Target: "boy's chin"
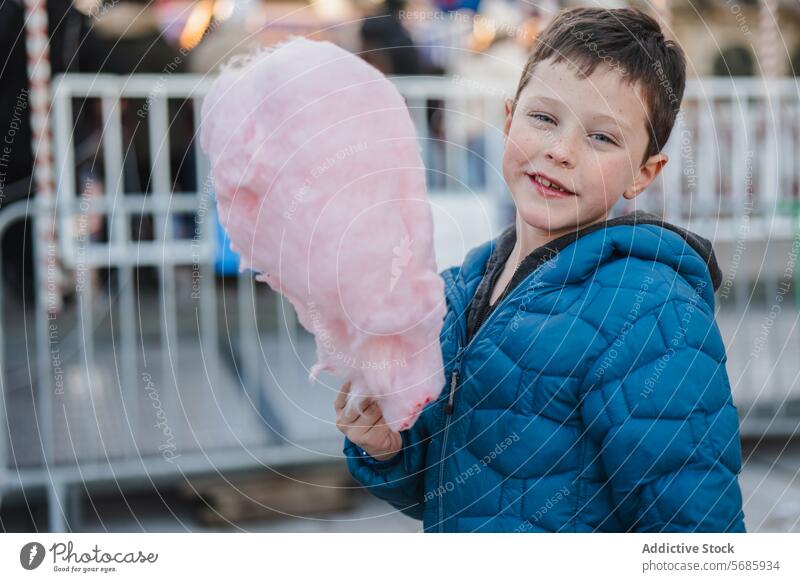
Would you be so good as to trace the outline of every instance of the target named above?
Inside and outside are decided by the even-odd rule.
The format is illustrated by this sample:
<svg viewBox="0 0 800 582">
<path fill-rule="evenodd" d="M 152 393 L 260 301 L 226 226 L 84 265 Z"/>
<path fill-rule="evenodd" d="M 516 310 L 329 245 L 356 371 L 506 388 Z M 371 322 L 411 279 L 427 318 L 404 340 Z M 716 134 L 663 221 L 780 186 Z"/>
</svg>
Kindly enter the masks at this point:
<svg viewBox="0 0 800 582">
<path fill-rule="evenodd" d="M 572 228 L 577 228 L 579 220 L 577 209 L 568 207 L 561 208 L 543 207 L 538 204 L 517 204 L 517 212 L 522 220 L 526 225 L 543 233 L 558 232 Z"/>
</svg>

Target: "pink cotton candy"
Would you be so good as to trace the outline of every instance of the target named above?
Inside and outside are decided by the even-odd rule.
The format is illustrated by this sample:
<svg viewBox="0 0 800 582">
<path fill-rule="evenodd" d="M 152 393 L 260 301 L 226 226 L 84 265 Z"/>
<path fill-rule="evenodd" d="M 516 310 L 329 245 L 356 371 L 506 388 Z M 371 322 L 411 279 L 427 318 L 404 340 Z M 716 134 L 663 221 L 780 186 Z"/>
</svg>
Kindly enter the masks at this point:
<svg viewBox="0 0 800 582">
<path fill-rule="evenodd" d="M 359 406 L 365 397 L 377 398 L 389 425 L 396 431 L 412 426 L 423 406 L 438 397 L 445 385 L 439 336 L 446 311 L 442 280 L 436 270 L 433 246 L 433 225 L 417 138 L 405 102 L 392 83 L 368 63 L 331 43 L 298 38 L 228 66 L 214 83 L 203 104 L 200 142 L 211 161 L 220 219 L 243 265 L 260 273 L 257 278 L 285 296 L 295 307 L 300 323 L 316 337 L 317 361 L 309 373 L 312 380 L 323 369 L 352 384 L 348 407 Z"/>
</svg>

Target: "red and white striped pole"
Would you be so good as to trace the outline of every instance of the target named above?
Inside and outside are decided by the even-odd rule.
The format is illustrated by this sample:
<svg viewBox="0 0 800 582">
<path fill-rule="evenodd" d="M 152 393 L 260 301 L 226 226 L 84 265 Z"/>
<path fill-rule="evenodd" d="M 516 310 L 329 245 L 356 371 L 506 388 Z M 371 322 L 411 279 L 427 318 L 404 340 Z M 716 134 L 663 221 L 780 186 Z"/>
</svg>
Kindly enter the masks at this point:
<svg viewBox="0 0 800 582">
<path fill-rule="evenodd" d="M 759 58 L 762 76 L 766 78 L 774 78 L 779 76 L 781 72 L 781 45 L 780 34 L 777 23 L 778 19 L 778 0 L 761 0 L 759 12 L 759 42 L 758 46 Z"/>
<path fill-rule="evenodd" d="M 61 307 L 61 272 L 57 261 L 55 241 L 55 190 L 53 166 L 52 137 L 50 126 L 51 86 L 51 69 L 50 65 L 48 20 L 46 0 L 24 0 L 25 16 L 25 30 L 29 92 L 30 121 L 34 161 L 33 174 L 37 206 L 36 221 L 36 245 L 45 245 L 45 252 L 37 252 L 37 288 L 39 293 L 43 293 L 48 314 L 58 312 Z M 44 208 L 51 209 L 49 214 Z"/>
</svg>

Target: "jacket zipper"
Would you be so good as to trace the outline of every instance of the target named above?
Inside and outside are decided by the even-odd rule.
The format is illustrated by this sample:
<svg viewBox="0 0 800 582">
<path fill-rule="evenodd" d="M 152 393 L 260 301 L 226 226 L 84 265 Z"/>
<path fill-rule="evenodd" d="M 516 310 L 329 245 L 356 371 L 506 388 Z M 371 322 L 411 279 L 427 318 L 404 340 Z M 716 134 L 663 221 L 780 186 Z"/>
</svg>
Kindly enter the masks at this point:
<svg viewBox="0 0 800 582">
<path fill-rule="evenodd" d="M 445 417 L 445 425 L 443 433 L 442 447 L 442 451 L 440 463 L 438 492 L 439 496 L 438 507 L 439 505 L 439 533 L 443 532 L 444 511 L 442 499 L 444 491 L 444 464 L 446 457 L 449 430 L 452 418 L 452 413 L 454 406 L 454 397 L 458 382 L 463 352 L 466 348 L 460 347 L 457 354 L 454 369 L 451 375 L 451 384 L 447 402 L 444 407 Z"/>
<path fill-rule="evenodd" d="M 448 435 L 454 408 L 454 399 L 460 375 L 464 354 L 479 336 L 481 331 L 487 327 L 489 322 L 500 311 L 503 303 L 510 298 L 513 292 L 500 298 L 484 324 L 476 328 L 473 336 L 465 347 L 459 347 L 451 378 L 450 391 L 448 395 L 448 400 L 444 407 L 445 419 L 445 424 L 443 435 L 440 464 L 438 489 L 439 495 L 438 507 L 439 518 L 438 529 L 441 534 L 444 530 L 444 511 L 442 499 L 444 491 L 444 465 L 447 454 Z M 535 278 L 537 274 L 548 261 L 544 261 L 541 265 L 534 270 L 530 276 Z"/>
<path fill-rule="evenodd" d="M 451 415 L 453 410 L 453 404 L 455 391 L 457 387 L 458 378 L 460 370 L 457 369 L 452 372 L 451 377 L 451 382 L 450 391 L 448 397 L 448 401 L 444 408 L 445 414 Z"/>
</svg>

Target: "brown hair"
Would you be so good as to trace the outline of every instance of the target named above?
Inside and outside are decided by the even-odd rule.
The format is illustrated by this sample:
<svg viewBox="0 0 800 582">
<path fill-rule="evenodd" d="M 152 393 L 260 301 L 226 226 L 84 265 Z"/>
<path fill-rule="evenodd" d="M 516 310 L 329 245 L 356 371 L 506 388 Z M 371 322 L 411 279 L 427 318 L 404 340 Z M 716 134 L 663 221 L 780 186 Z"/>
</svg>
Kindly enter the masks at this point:
<svg viewBox="0 0 800 582">
<path fill-rule="evenodd" d="M 631 85 L 639 84 L 647 106 L 649 141 L 642 163 L 651 156 L 661 151 L 670 136 L 683 96 L 685 84 L 685 57 L 681 48 L 672 40 L 666 40 L 657 21 L 640 10 L 631 8 L 611 9 L 580 7 L 561 12 L 538 36 L 520 79 L 512 107 L 513 112 L 520 94 L 531 78 L 536 64 L 551 58 L 554 63 L 565 61 L 583 78 L 590 76 L 600 64 L 616 69 Z"/>
</svg>

